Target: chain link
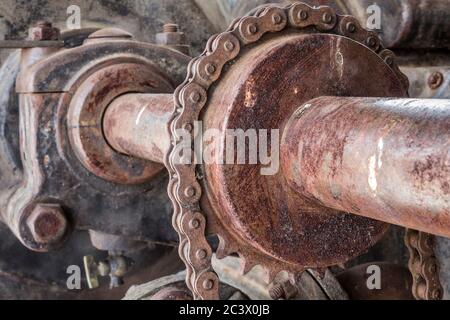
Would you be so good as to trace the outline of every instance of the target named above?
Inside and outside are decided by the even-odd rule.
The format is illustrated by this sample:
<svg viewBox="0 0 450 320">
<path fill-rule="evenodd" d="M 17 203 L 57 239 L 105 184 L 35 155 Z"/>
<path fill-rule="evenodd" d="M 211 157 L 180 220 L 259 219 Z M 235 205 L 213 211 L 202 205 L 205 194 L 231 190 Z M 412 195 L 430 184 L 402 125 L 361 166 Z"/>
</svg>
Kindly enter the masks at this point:
<svg viewBox="0 0 450 320">
<path fill-rule="evenodd" d="M 441 300 L 443 293 L 439 278 L 439 269 L 437 261 L 434 255 L 434 236 L 429 234 L 409 229 L 406 229 L 405 243 L 410 253 L 409 268 L 413 278 L 413 285 L 412 290 L 414 297 L 418 300 Z"/>
</svg>

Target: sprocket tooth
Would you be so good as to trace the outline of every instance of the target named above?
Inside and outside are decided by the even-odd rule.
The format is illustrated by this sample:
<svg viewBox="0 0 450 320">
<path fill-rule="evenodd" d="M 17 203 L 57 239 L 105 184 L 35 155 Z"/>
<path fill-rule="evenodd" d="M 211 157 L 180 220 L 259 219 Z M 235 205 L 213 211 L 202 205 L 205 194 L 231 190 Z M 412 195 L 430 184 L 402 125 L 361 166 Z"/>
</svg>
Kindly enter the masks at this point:
<svg viewBox="0 0 450 320">
<path fill-rule="evenodd" d="M 225 237 L 218 235 L 219 240 L 219 244 L 217 249 L 216 252 L 216 257 L 219 259 L 223 259 L 237 252 L 238 251 L 236 247 L 233 243 L 233 242 L 226 239 Z"/>
<path fill-rule="evenodd" d="M 270 266 L 262 265 L 262 266 L 264 270 L 264 276 L 263 280 L 268 284 L 273 283 L 277 276 L 281 271 L 282 270 L 275 269 Z"/>
<path fill-rule="evenodd" d="M 241 255 L 239 255 L 240 257 L 240 272 L 244 275 L 248 274 L 258 263 Z"/>
</svg>

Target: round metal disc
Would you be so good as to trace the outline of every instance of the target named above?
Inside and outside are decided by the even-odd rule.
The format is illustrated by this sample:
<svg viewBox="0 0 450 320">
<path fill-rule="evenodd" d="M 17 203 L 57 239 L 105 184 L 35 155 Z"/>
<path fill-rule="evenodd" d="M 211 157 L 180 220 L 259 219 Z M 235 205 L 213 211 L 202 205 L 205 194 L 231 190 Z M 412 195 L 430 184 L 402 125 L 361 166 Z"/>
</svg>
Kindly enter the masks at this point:
<svg viewBox="0 0 450 320">
<path fill-rule="evenodd" d="M 210 96 L 203 117 L 204 129 L 218 129 L 220 133 L 219 145 L 209 147 L 214 154 L 226 149 L 226 129 L 256 130 L 257 135 L 276 128 L 280 139 L 286 122 L 296 109 L 311 99 L 322 96 L 404 97 L 406 93 L 400 80 L 394 72 L 375 52 L 353 40 L 342 36 L 327 34 L 286 34 L 282 36 L 273 37 L 257 45 L 248 47 L 239 59 L 226 67 L 218 84 L 209 91 Z M 323 267 L 341 263 L 361 254 L 377 242 L 388 228 L 384 223 L 318 206 L 307 199 L 303 198 L 289 187 L 280 169 L 272 175 L 261 175 L 261 169 L 269 166 L 258 164 L 249 164 L 248 149 L 254 143 L 246 139 L 246 165 L 204 164 L 205 173 L 204 186 L 207 191 L 207 200 L 203 200 L 202 207 L 211 215 L 211 230 L 226 233 L 226 239 L 232 238 L 235 246 L 248 246 L 266 254 L 270 259 L 308 267 Z M 272 144 L 271 148 L 274 156 L 279 146 Z"/>
</svg>

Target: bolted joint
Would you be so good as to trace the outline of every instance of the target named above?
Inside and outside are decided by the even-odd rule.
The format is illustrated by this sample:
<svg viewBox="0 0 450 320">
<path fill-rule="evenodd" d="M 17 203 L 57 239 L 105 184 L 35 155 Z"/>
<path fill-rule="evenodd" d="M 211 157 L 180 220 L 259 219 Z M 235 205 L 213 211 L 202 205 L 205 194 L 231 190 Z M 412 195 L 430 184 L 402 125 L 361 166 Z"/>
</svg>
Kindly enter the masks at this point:
<svg viewBox="0 0 450 320">
<path fill-rule="evenodd" d="M 57 28 L 53 27 L 51 23 L 46 21 L 38 21 L 35 26 L 29 29 L 28 36 L 28 40 L 35 41 L 44 41 L 59 40 L 60 36 L 60 30 Z"/>
<path fill-rule="evenodd" d="M 156 34 L 156 44 L 161 45 L 167 46 L 186 54 L 189 54 L 189 47 L 186 42 L 186 38 L 184 33 L 179 30 L 179 26 L 175 24 L 170 23 L 163 25 L 163 32 Z"/>
<path fill-rule="evenodd" d="M 26 221 L 28 227 L 35 242 L 41 244 L 55 244 L 61 241 L 66 232 L 67 226 L 67 221 L 60 205 L 56 204 L 37 204 Z"/>
<path fill-rule="evenodd" d="M 271 298 L 271 299 L 276 300 L 281 300 L 279 299 L 288 300 L 293 299 L 298 294 L 298 290 L 296 286 L 292 284 L 289 280 L 288 280 L 277 283 L 273 283 L 270 287 L 269 290 L 269 294 Z"/>
</svg>

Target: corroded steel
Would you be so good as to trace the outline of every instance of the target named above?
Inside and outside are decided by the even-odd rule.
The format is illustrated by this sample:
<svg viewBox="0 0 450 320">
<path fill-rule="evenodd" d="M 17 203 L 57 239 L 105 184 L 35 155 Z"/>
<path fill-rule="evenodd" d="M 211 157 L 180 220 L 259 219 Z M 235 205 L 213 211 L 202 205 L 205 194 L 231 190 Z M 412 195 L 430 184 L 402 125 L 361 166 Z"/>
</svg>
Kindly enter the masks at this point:
<svg viewBox="0 0 450 320">
<path fill-rule="evenodd" d="M 442 236 L 450 236 L 450 101 L 433 99 L 350 98 L 322 97 L 308 102 L 293 114 L 283 134 L 281 159 L 284 175 L 294 189 L 312 201 L 342 211 L 348 212 Z"/>
<path fill-rule="evenodd" d="M 170 228 L 169 200 L 166 194 L 160 192 L 167 179 L 162 165 L 121 155 L 106 144 L 102 130 L 102 114 L 106 106 L 116 97 L 129 92 L 156 93 L 171 93 L 174 87 L 183 81 L 189 57 L 170 49 L 129 39 L 124 32 L 119 32 L 109 29 L 98 33 L 89 41 L 82 43 L 90 33 L 73 34 L 74 47 L 58 51 L 54 48 L 27 48 L 22 56 L 21 72 L 17 76 L 16 90 L 20 105 L 7 106 L 13 110 L 21 110 L 16 119 L 13 113 L 6 118 L 17 130 L 14 139 L 14 156 L 19 159 L 10 173 L 18 176 L 13 182 L 8 175 L 4 175 L 7 192 L 1 199 L 0 204 L 2 219 L 26 247 L 38 251 L 48 251 L 56 248 L 61 244 L 56 242 L 38 243 L 27 221 L 37 203 L 59 204 L 64 210 L 69 224 L 67 233 L 77 228 L 98 230 L 110 234 L 116 234 L 136 240 L 163 243 L 175 243 L 177 234 Z M 157 168 L 149 176 L 145 169 L 148 164 Z M 1 158 L 8 157 L 10 152 L 6 149 Z M 117 173 L 111 179 L 107 178 L 110 173 Z M 84 160 L 90 160 L 90 169 Z M 111 38 L 101 38 L 103 34 Z M 20 144 L 18 131 L 20 126 Z"/>
<path fill-rule="evenodd" d="M 178 143 L 181 138 L 177 131 L 199 119 L 201 113 L 208 112 L 213 103 L 209 103 L 210 95 L 218 94 L 219 90 L 210 86 L 222 77 L 222 71 L 230 68 L 230 61 L 239 65 L 238 55 L 253 55 L 245 47 L 265 38 L 265 34 L 286 31 L 295 34 L 302 30 L 346 36 L 345 40 L 335 40 L 335 47 L 320 50 L 321 43 L 326 47 L 327 37 L 315 39 L 305 48 L 317 48 L 306 61 L 293 54 L 285 57 L 307 65 L 322 53 L 326 55 L 328 63 L 335 61 L 333 68 L 343 81 L 320 84 L 314 88 L 323 88 L 323 93 L 318 90 L 317 95 L 326 95 L 327 89 L 337 95 L 351 95 L 352 91 L 335 85 L 356 82 L 373 75 L 373 71 L 366 74 L 353 69 L 348 80 L 344 76 L 346 59 L 338 54 L 340 43 L 350 41 L 359 46 L 362 55 L 375 56 L 373 60 L 380 68 L 380 80 L 391 82 L 385 92 L 379 87 L 377 95 L 390 95 L 405 96 L 409 82 L 396 66 L 393 54 L 382 47 L 376 33 L 366 31 L 351 17 L 338 15 L 329 7 L 312 8 L 301 2 L 283 7 L 271 5 L 258 8 L 245 17 L 235 21 L 227 31 L 211 38 L 203 55 L 193 60 L 190 65 L 186 82 L 175 91 L 175 109 L 171 123 L 172 146 L 166 159 L 166 163 L 171 179 L 168 189 L 174 206 L 174 226 L 180 237 L 180 255 L 187 266 L 187 283 L 196 298 L 209 299 L 218 297 L 218 279 L 211 268 L 211 249 L 206 239 L 205 232 L 218 234 L 221 243 L 217 252 L 220 257 L 236 252 L 245 258 L 244 272 L 250 270 L 255 263 L 265 265 L 270 280 L 281 270 L 303 272 L 306 261 L 324 266 L 360 252 L 371 245 L 382 235 L 385 228 L 383 224 L 365 219 L 358 221 L 352 216 L 324 211 L 331 214 L 335 221 L 352 220 L 355 224 L 353 229 L 343 222 L 343 230 L 358 230 L 366 235 L 359 238 L 362 242 L 356 250 L 334 247 L 336 240 L 333 236 L 339 237 L 339 232 L 320 232 L 320 223 L 307 234 L 331 235 L 324 246 L 332 245 L 331 251 L 316 248 L 316 254 L 329 254 L 323 259 L 314 260 L 311 255 L 295 255 L 288 249 L 291 242 L 284 240 L 283 234 L 268 236 L 273 230 L 270 219 L 264 227 L 263 219 L 253 216 L 259 209 L 280 214 L 276 222 L 288 221 L 293 216 L 285 213 L 290 207 L 297 211 L 299 207 L 286 205 L 279 211 L 270 210 L 269 201 L 243 201 L 239 204 L 256 204 L 249 215 L 239 215 L 252 223 L 236 232 L 230 231 L 237 226 L 228 220 L 221 220 L 220 212 L 229 210 L 229 206 L 212 202 L 204 196 L 211 196 L 207 182 L 214 187 L 221 186 L 220 182 L 205 176 L 203 167 L 175 163 L 181 147 Z M 275 80 L 285 88 L 292 84 L 282 78 L 291 70 L 289 65 L 280 70 L 267 64 L 265 69 L 272 72 L 272 78 L 268 74 L 264 79 Z M 260 189 L 265 186 L 269 191 L 274 184 L 255 179 L 250 185 Z M 245 183 L 246 192 L 242 192 L 242 181 L 233 190 L 233 195 L 237 188 L 240 195 L 247 196 L 253 193 Z M 335 225 L 326 213 L 320 221 Z M 314 237 L 306 237 L 307 233 L 298 232 L 302 237 L 314 243 Z M 243 178 L 247 175 L 235 171 L 231 176 Z M 301 52 L 303 41 L 299 40 L 298 45 L 291 45 Z M 309 80 L 319 78 L 320 72 L 310 74 Z M 348 239 L 359 239 L 353 232 L 348 232 Z M 266 108 L 256 109 L 266 115 L 271 113 Z M 273 90 L 270 86 L 262 86 L 261 92 Z M 256 113 L 242 120 L 258 119 Z M 253 235 L 243 232 L 250 228 L 256 231 Z M 278 198 L 283 193 L 273 193 L 271 198 Z M 261 237 L 268 237 L 275 241 L 261 241 Z M 313 221 L 306 213 L 305 220 Z M 361 68 L 371 64 L 365 61 Z M 377 70 L 376 66 L 371 66 L 371 71 Z M 221 80 L 219 86 L 229 81 Z M 231 120 L 239 121 L 234 115 Z M 263 225 L 263 229 L 258 229 L 258 225 Z M 199 250 L 206 254 L 198 255 Z M 307 49 L 302 53 L 307 56 Z M 265 52 L 258 52 L 264 57 Z M 303 80 L 302 85 L 309 83 Z M 285 118 L 286 114 L 277 117 Z M 289 256 L 286 262 L 286 251 Z M 225 171 L 231 171 L 225 166 Z M 252 100 L 251 92 L 248 97 Z"/>
<path fill-rule="evenodd" d="M 170 138 L 168 132 L 168 125 L 171 114 L 173 110 L 173 94 L 127 94 L 121 96 L 113 101 L 108 107 L 103 118 L 103 129 L 106 139 L 113 148 L 119 152 L 155 162 L 161 164 L 164 162 L 164 156 L 169 148 L 170 142 Z"/>
<path fill-rule="evenodd" d="M 88 77 L 75 92 L 68 110 L 68 129 L 71 145 L 79 161 L 92 173 L 108 181 L 124 184 L 139 184 L 150 180 L 163 170 L 164 166 L 119 154 L 109 146 L 105 139 L 102 124 L 104 113 L 108 105 L 116 98 L 129 92 L 147 93 L 146 92 L 164 93 L 174 91 L 167 77 L 161 75 L 161 70 L 145 64 L 135 63 L 127 63 L 125 58 L 121 64 L 118 60 L 114 65 L 100 69 Z"/>
<path fill-rule="evenodd" d="M 441 300 L 444 292 L 439 279 L 439 264 L 434 252 L 435 242 L 435 236 L 426 233 L 408 229 L 405 235 L 405 243 L 409 251 L 410 255 L 408 266 L 413 278 L 412 293 L 417 300 Z"/>
</svg>

